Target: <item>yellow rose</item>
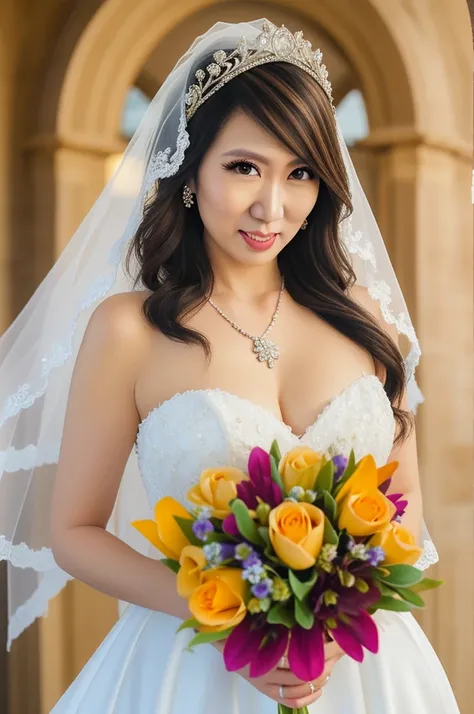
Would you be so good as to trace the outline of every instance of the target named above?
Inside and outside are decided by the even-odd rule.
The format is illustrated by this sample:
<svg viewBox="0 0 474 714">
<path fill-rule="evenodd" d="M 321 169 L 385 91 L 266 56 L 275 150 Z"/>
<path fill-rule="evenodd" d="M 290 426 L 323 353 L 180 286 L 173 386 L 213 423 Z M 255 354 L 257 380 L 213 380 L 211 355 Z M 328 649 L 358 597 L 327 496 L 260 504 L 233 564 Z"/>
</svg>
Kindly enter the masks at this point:
<svg viewBox="0 0 474 714">
<path fill-rule="evenodd" d="M 369 490 L 374 490 L 392 476 L 398 465 L 397 461 L 391 462 L 377 469 L 376 463 L 372 455 L 369 454 L 361 459 L 357 467 L 351 476 L 344 484 L 336 496 L 336 501 L 339 505 L 348 494 L 358 493 Z"/>
<path fill-rule="evenodd" d="M 192 545 L 187 545 L 182 549 L 179 561 L 181 567 L 177 574 L 177 586 L 178 594 L 183 598 L 189 598 L 196 588 L 201 586 L 203 570 L 207 563 L 206 557 L 200 547 Z"/>
<path fill-rule="evenodd" d="M 306 503 L 294 503 L 290 501 L 284 501 L 270 512 L 269 519 L 269 534 L 274 550 L 283 563 L 295 570 L 302 570 L 313 566 L 322 547 L 324 531 L 324 513 L 318 508 L 312 504 Z"/>
<path fill-rule="evenodd" d="M 352 536 L 366 536 L 384 530 L 389 524 L 397 509 L 395 505 L 383 494 L 377 488 L 364 491 L 360 493 L 350 494 L 344 501 L 339 513 L 338 524 L 340 529 L 345 528 Z"/>
<path fill-rule="evenodd" d="M 189 609 L 195 619 L 201 624 L 200 631 L 204 632 L 221 631 L 239 624 L 244 618 L 247 612 L 244 597 L 246 590 L 246 583 L 242 578 L 242 570 L 233 568 L 216 568 L 207 570 L 202 573 L 202 584 L 194 590 L 188 602 Z"/>
<path fill-rule="evenodd" d="M 422 555 L 423 549 L 416 544 L 416 540 L 414 534 L 408 529 L 399 523 L 394 521 L 384 530 L 374 535 L 369 542 L 370 546 L 380 546 L 384 549 L 386 557 L 382 564 L 403 564 L 414 565 Z"/>
<path fill-rule="evenodd" d="M 191 520 L 189 513 L 178 501 L 171 497 L 166 497 L 157 502 L 154 513 L 156 520 L 141 520 L 132 522 L 132 525 L 159 550 L 163 553 L 164 556 L 178 561 L 183 548 L 190 543 L 174 519 L 174 515 Z"/>
<path fill-rule="evenodd" d="M 310 448 L 305 446 L 298 446 L 293 449 L 284 456 L 282 458 L 279 465 L 280 474 L 287 493 L 295 486 L 300 486 L 306 490 L 314 488 L 317 476 L 325 462 L 323 456 Z"/>
<path fill-rule="evenodd" d="M 190 489 L 187 495 L 188 500 L 198 506 L 210 507 L 212 510 L 212 516 L 219 519 L 223 519 L 232 511 L 229 506 L 229 502 L 237 497 L 237 484 L 244 480 L 248 480 L 248 476 L 237 468 L 227 467 L 204 470 L 201 474 L 199 483 Z"/>
</svg>

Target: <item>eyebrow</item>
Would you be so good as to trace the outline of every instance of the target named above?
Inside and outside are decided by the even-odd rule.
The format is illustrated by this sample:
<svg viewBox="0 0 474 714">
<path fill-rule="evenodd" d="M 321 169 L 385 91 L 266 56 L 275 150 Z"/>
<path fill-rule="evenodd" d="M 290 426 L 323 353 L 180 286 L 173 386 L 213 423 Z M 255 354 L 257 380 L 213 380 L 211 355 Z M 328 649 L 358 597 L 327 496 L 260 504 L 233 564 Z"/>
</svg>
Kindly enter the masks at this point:
<svg viewBox="0 0 474 714">
<path fill-rule="evenodd" d="M 257 153 L 250 151 L 243 148 L 236 148 L 222 154 L 222 156 L 232 156 L 241 157 L 252 158 L 258 161 L 267 166 L 271 163 L 263 156 Z M 304 163 L 304 160 L 297 158 L 288 163 L 288 166 L 293 166 L 299 164 Z"/>
</svg>

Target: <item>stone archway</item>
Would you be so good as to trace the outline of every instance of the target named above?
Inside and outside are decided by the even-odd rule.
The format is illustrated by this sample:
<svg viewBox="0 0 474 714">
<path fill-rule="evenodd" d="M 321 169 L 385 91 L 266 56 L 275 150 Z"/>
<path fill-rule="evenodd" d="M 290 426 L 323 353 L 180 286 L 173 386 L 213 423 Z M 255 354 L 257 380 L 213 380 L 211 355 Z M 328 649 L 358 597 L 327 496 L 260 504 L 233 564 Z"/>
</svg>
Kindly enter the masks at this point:
<svg viewBox="0 0 474 714">
<path fill-rule="evenodd" d="M 170 69 L 174 62 L 166 48 L 180 54 L 197 34 L 217 20 L 236 21 L 264 15 L 293 29 L 303 27 L 307 35 L 323 33 L 344 53 L 352 67 L 365 98 L 372 134 L 358 147 L 378 177 L 377 214 L 427 355 L 420 368 L 420 380 L 430 406 L 418 418 L 420 467 L 426 487 L 428 476 L 436 482 L 436 495 L 426 489 L 427 518 L 443 560 L 439 571 L 450 583 L 432 598 L 429 612 L 420 619 L 449 670 L 448 655 L 454 639 L 443 629 L 443 610 L 455 591 L 459 595 L 459 561 L 467 555 L 442 537 L 447 529 L 468 541 L 467 483 L 459 484 L 454 495 L 446 493 L 440 460 L 447 462 L 455 449 L 458 469 L 469 469 L 469 409 L 466 388 L 473 389 L 461 355 L 471 346 L 461 327 L 451 319 L 451 310 L 470 319 L 469 241 L 465 232 L 470 220 L 461 199 L 465 182 L 470 178 L 471 155 L 469 109 L 465 96 L 468 80 L 452 81 L 459 74 L 454 53 L 438 51 L 437 40 L 448 24 L 470 48 L 467 8 L 458 0 L 427 23 L 424 15 L 417 24 L 402 3 L 387 3 L 382 0 L 360 0 L 356 9 L 343 0 L 322 0 L 317 5 L 295 0 L 289 13 L 286 1 L 252 2 L 185 0 L 180 4 L 143 0 L 133 4 L 126 0 L 105 0 L 92 17 L 78 17 L 83 26 L 70 34 L 74 44 L 56 58 L 45 81 L 55 102 L 40 108 L 37 134 L 28 141 L 35 191 L 41 196 L 43 176 L 48 174 L 54 188 L 54 217 L 39 213 L 35 226 L 39 240 L 47 225 L 52 241 L 46 261 L 58 255 L 103 186 L 106 157 L 123 149 L 117 130 L 125 95 L 154 48 L 161 44 Z M 42 708 L 47 712 L 113 621 L 112 604 L 77 583 L 53 603 L 49 618 L 40 624 Z M 98 607 L 100 624 L 87 641 L 82 634 L 84 607 Z M 66 640 L 64 623 L 81 634 L 72 644 Z M 440 380 L 449 386 L 449 394 L 438 400 Z M 50 266 L 40 260 L 36 275 L 43 275 Z M 439 283 L 442 302 L 429 283 L 434 279 Z M 446 245 L 446 234 L 452 230 L 458 239 Z M 472 594 L 472 585 L 461 588 L 467 600 Z M 434 524 L 429 516 L 442 512 L 442 518 Z M 441 341 L 435 330 L 440 328 L 447 339 Z M 436 217 L 430 213 L 431 204 L 439 208 Z M 450 287 L 454 280 L 459 287 L 454 294 Z M 464 655 L 469 659 L 468 644 L 464 644 Z"/>
</svg>

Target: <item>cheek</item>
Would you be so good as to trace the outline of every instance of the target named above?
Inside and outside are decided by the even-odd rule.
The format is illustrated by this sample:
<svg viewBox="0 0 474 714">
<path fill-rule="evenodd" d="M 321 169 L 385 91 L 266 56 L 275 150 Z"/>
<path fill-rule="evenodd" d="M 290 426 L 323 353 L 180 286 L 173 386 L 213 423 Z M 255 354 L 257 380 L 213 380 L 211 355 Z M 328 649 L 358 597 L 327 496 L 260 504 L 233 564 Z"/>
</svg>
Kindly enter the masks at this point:
<svg viewBox="0 0 474 714">
<path fill-rule="evenodd" d="M 251 199 L 251 192 L 243 186 L 239 186 L 226 175 L 217 173 L 214 177 L 206 177 L 206 180 L 201 183 L 200 190 L 200 207 L 209 217 L 223 214 L 228 216 L 235 215 L 240 216 L 247 208 Z"/>
</svg>

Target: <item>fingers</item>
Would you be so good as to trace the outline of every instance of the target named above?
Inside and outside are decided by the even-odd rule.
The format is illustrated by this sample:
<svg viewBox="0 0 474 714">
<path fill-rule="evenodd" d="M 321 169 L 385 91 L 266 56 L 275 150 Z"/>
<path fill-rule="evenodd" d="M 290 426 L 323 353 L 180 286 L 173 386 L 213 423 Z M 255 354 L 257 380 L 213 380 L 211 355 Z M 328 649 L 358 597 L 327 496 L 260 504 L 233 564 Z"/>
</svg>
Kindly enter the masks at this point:
<svg viewBox="0 0 474 714">
<path fill-rule="evenodd" d="M 302 683 L 296 687 L 290 686 L 287 687 L 283 686 L 272 688 L 271 697 L 291 708 L 301 708 L 309 705 L 321 697 L 323 693 L 323 686 L 329 678 L 329 674 L 324 681 L 318 685 L 319 679 L 312 682 Z"/>
<path fill-rule="evenodd" d="M 330 659 L 336 657 L 341 658 L 345 653 L 335 641 L 324 644 L 325 660 Z"/>
</svg>

